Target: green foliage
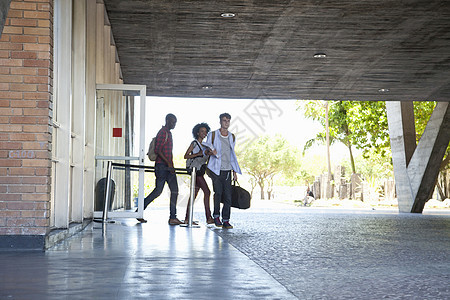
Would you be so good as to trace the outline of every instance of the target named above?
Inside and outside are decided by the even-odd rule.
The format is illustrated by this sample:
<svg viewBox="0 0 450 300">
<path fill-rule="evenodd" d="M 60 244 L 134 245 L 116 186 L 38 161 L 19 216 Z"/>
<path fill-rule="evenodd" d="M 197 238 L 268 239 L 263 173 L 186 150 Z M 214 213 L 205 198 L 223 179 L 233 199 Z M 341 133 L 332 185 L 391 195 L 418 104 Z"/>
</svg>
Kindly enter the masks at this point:
<svg viewBox="0 0 450 300">
<path fill-rule="evenodd" d="M 273 137 L 265 135 L 260 137 L 252 143 L 248 145 L 243 149 L 238 149 L 239 162 L 241 166 L 252 178 L 254 182 L 260 186 L 263 198 L 263 193 L 266 188 L 270 191 L 270 189 L 273 185 L 275 176 L 283 176 L 286 178 L 297 178 L 302 175 L 298 174 L 300 166 L 300 155 L 299 151 L 290 145 L 282 136 L 278 135 Z"/>
</svg>

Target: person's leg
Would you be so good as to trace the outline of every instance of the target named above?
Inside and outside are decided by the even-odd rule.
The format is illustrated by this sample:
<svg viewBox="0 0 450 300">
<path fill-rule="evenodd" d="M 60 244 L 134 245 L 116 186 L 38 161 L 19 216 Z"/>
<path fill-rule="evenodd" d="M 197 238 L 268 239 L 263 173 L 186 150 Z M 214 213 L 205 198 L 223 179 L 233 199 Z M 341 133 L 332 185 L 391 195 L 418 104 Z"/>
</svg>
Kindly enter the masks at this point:
<svg viewBox="0 0 450 300">
<path fill-rule="evenodd" d="M 230 217 L 231 205 L 232 190 L 231 189 L 231 173 L 229 170 L 228 172 L 223 172 L 228 174 L 224 175 L 223 181 L 223 199 L 224 201 L 222 211 L 222 221 L 224 222 L 229 221 Z"/>
<path fill-rule="evenodd" d="M 190 196 L 189 198 L 186 209 L 185 222 L 189 220 L 189 216 L 190 200 Z M 196 180 L 196 185 L 194 191 L 194 202 L 195 204 L 195 200 L 197 195 L 200 188 L 197 183 L 197 182 Z"/>
<path fill-rule="evenodd" d="M 175 173 L 168 172 L 167 181 L 171 193 L 170 196 L 170 219 L 176 219 L 176 209 L 178 193 L 178 185 L 176 175 Z"/>
<path fill-rule="evenodd" d="M 213 217 L 216 218 L 220 217 L 220 205 L 222 196 L 222 192 L 223 186 L 219 176 L 218 176 L 212 172 L 210 172 L 213 185 L 214 195 L 214 206 Z"/>
<path fill-rule="evenodd" d="M 207 220 L 213 218 L 211 217 L 210 204 L 210 191 L 206 181 L 204 177 L 203 176 L 199 176 L 198 178 L 197 176 L 197 186 L 201 188 L 204 194 L 204 201 L 205 215 Z"/>
<path fill-rule="evenodd" d="M 156 176 L 155 183 L 155 187 L 153 191 L 144 199 L 144 211 L 148 205 L 162 193 L 166 179 L 167 175 L 167 171 L 164 168 L 157 166 L 155 168 L 155 178 Z"/>
</svg>

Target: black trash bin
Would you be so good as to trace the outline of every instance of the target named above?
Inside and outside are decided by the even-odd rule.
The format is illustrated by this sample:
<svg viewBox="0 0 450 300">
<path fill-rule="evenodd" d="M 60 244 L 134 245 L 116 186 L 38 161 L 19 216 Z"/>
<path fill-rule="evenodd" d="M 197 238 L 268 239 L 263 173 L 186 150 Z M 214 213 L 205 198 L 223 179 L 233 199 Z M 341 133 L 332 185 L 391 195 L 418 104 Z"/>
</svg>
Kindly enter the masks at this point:
<svg viewBox="0 0 450 300">
<path fill-rule="evenodd" d="M 97 211 L 102 211 L 104 210 L 105 202 L 106 190 L 107 182 L 107 178 L 103 178 L 98 181 L 98 182 L 95 189 L 95 195 L 94 210 Z M 110 188 L 109 207 L 109 211 L 111 211 L 115 193 L 115 184 L 114 180 L 111 180 Z"/>
</svg>

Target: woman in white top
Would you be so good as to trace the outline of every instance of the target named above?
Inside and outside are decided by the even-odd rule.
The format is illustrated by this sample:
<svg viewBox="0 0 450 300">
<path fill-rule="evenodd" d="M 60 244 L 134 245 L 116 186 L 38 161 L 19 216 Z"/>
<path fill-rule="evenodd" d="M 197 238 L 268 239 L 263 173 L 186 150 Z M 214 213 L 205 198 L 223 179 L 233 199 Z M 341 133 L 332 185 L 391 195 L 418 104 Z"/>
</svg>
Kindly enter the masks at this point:
<svg viewBox="0 0 450 300">
<path fill-rule="evenodd" d="M 202 142 L 207 135 L 210 130 L 209 124 L 205 123 L 200 123 L 195 125 L 192 131 L 194 141 L 191 143 L 184 156 L 185 159 L 189 159 L 196 158 L 200 159 L 208 154 L 205 153 L 205 148 L 202 144 Z M 209 188 L 204 177 L 204 174 L 206 169 L 206 165 L 204 165 L 203 168 L 198 168 L 196 175 L 195 195 L 194 198 L 197 196 L 199 189 L 202 189 L 204 196 L 204 203 L 206 219 L 207 224 L 214 224 L 214 220 L 211 215 L 210 206 L 210 195 L 211 193 Z M 187 224 L 189 220 L 189 200 L 186 211 L 186 217 L 184 222 Z M 196 225 L 194 221 L 193 224 Z"/>
</svg>

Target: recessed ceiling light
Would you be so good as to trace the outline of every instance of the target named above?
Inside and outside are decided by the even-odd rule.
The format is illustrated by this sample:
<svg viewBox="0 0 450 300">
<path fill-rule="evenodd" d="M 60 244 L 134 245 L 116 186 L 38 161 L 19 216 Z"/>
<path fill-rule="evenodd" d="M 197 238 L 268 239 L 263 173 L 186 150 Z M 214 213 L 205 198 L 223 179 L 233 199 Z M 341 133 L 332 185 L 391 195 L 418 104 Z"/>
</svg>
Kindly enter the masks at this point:
<svg viewBox="0 0 450 300">
<path fill-rule="evenodd" d="M 208 85 L 205 85 L 203 86 L 202 87 L 203 90 L 208 90 L 212 89 L 212 86 Z"/>
<path fill-rule="evenodd" d="M 388 93 L 390 90 L 387 88 L 382 88 L 378 90 L 378 92 L 383 93 Z"/>
<path fill-rule="evenodd" d="M 317 53 L 312 56 L 315 58 L 325 58 L 327 57 L 326 53 L 320 52 L 321 53 Z"/>
<path fill-rule="evenodd" d="M 221 17 L 226 18 L 231 18 L 235 17 L 235 14 L 233 13 L 223 13 L 222 12 Z"/>
</svg>

